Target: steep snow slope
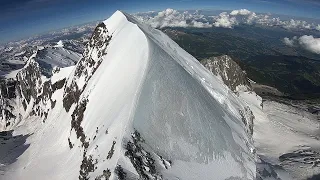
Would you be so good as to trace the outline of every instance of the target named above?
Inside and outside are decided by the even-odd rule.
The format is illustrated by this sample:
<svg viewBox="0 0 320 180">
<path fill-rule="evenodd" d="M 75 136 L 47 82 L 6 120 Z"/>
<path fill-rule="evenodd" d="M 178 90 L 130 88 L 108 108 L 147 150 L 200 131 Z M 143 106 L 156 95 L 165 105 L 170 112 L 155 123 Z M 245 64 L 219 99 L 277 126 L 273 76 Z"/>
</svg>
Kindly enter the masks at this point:
<svg viewBox="0 0 320 180">
<path fill-rule="evenodd" d="M 285 179 L 306 179 L 311 177 L 320 173 L 320 140 L 319 142 L 320 134 L 320 125 L 316 116 L 306 111 L 284 104 L 272 101 L 266 101 L 262 103 L 262 99 L 253 92 L 240 92 L 240 98 L 247 102 L 255 117 L 254 126 L 254 131 L 253 135 L 258 156 L 259 156 L 262 161 L 258 168 L 265 177 L 273 176 L 272 180 L 278 178 Z M 269 173 L 263 172 L 264 168 L 269 171 Z M 272 170 L 276 173 L 271 174 Z"/>
<path fill-rule="evenodd" d="M 63 69 L 53 76 L 50 84 L 58 79 L 68 78 L 63 88 L 54 90 L 42 103 L 39 108 L 47 110 L 50 104 L 55 104 L 47 113 L 45 122 L 36 114 L 32 113 L 27 116 L 24 124 L 15 129 L 13 136 L 21 134 L 31 134 L 25 141 L 30 145 L 15 162 L 2 168 L 4 172 L 0 179 L 140 179 L 254 179 L 255 175 L 254 152 L 251 139 L 252 118 L 247 113 L 246 107 L 219 78 L 215 77 L 196 60 L 160 31 L 142 24 L 130 16 L 117 11 L 112 17 L 98 25 L 87 46 L 83 56 L 74 69 Z M 9 154 L 5 159 L 17 158 Z M 32 108 L 29 104 L 26 110 L 32 112 Z"/>
</svg>

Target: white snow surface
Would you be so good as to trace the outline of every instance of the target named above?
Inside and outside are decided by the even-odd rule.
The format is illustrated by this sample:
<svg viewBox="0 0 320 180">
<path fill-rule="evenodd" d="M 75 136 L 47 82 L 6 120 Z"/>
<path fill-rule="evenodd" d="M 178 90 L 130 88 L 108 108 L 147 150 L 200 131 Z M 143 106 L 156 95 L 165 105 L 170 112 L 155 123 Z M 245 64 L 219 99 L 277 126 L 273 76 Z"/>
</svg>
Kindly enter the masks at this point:
<svg viewBox="0 0 320 180">
<path fill-rule="evenodd" d="M 77 62 L 81 57 L 81 55 L 75 52 L 64 48 L 60 46 L 55 46 L 57 47 L 47 47 L 41 50 L 38 50 L 36 58 L 36 60 L 40 65 L 41 67 L 51 69 L 56 66 L 61 68 L 75 65 Z"/>
<path fill-rule="evenodd" d="M 68 66 L 70 67 L 60 68 L 59 69 L 57 73 L 53 73 L 52 77 L 50 79 L 52 84 L 56 83 L 58 81 L 68 77 L 74 68 L 76 66 Z"/>
<path fill-rule="evenodd" d="M 193 57 L 181 48 L 163 33 L 139 22 L 129 15 L 117 11 L 108 20 L 104 21 L 108 31 L 112 33 L 112 38 L 100 65 L 88 81 L 79 99 L 88 99 L 81 125 L 89 143 L 87 154 L 97 161 L 95 172 L 90 172 L 88 178 L 93 179 L 102 174 L 103 170 L 109 169 L 111 173 L 110 179 L 116 179 L 115 166 L 120 165 L 135 178 L 139 177 L 129 158 L 125 156 L 125 145 L 131 139 L 131 135 L 136 129 L 144 140 L 143 147 L 155 157 L 161 157 L 172 162 L 169 168 L 157 167 L 157 171 L 166 179 L 226 179 L 230 178 L 249 179 L 255 179 L 256 169 L 252 152 L 253 147 L 251 137 L 241 119 L 239 110 L 247 106 L 236 97 L 220 79 L 214 76 L 208 71 Z M 0 175 L 0 179 L 40 179 L 56 180 L 63 179 L 78 179 L 81 162 L 83 158 L 83 147 L 74 130 L 71 130 L 71 117 L 75 104 L 67 113 L 63 107 L 62 102 L 64 87 L 53 94 L 53 100 L 58 100 L 55 106 L 49 113 L 45 124 L 34 116 L 27 117 L 26 123 L 15 129 L 14 134 L 30 134 L 25 143 L 31 145 L 11 164 L 4 167 L 4 175 Z M 53 75 L 52 80 L 56 81 L 65 77 L 72 79 L 75 71 L 68 67 Z M 113 156 L 109 159 L 106 158 L 115 140 Z M 68 137 L 74 146 L 71 150 L 68 144 Z"/>
<path fill-rule="evenodd" d="M 60 39 L 54 47 L 63 47 L 64 45 L 63 46 L 63 41 L 61 40 Z"/>
<path fill-rule="evenodd" d="M 285 104 L 267 100 L 268 101 L 263 102 L 263 106 L 261 106 L 263 99 L 254 92 L 240 92 L 240 99 L 247 103 L 255 116 L 254 123 L 254 129 L 253 134 L 254 142 L 258 156 L 266 162 L 274 166 L 280 166 L 284 168 L 285 172 L 276 168 L 279 177 L 284 180 L 299 179 L 306 179 L 320 173 L 320 166 L 307 163 L 302 155 L 288 164 L 279 161 L 279 157 L 284 154 L 287 154 L 296 151 L 312 150 L 319 153 L 320 146 L 319 135 L 320 124 L 316 116 L 310 113 Z"/>
</svg>

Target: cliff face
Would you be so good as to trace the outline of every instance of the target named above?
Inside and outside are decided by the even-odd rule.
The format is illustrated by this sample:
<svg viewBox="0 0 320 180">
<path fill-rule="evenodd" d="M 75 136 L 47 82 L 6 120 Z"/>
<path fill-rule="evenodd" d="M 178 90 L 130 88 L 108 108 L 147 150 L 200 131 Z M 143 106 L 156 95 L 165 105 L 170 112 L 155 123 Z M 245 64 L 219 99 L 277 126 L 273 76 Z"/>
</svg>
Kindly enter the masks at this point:
<svg viewBox="0 0 320 180">
<path fill-rule="evenodd" d="M 246 74 L 235 61 L 233 61 L 231 57 L 227 55 L 222 55 L 224 56 L 214 57 L 210 57 L 212 58 L 202 60 L 201 63 L 204 66 L 212 73 L 217 76 L 220 76 L 225 84 L 233 91 L 237 91 L 237 89 L 241 88 L 245 90 L 250 90 L 252 89 L 247 76 Z"/>
<path fill-rule="evenodd" d="M 17 87 L 18 96 L 21 98 L 24 110 L 28 109 L 27 108 L 27 105 L 33 100 L 37 98 L 37 95 L 40 89 L 43 82 L 42 82 L 40 70 L 38 63 L 34 61 L 34 57 L 33 57 L 28 60 L 28 61 L 24 68 L 19 72 L 18 73 L 16 77 L 17 81 L 18 82 L 16 87 Z"/>
<path fill-rule="evenodd" d="M 17 118 L 17 116 L 14 112 L 15 105 L 13 100 L 16 98 L 16 81 L 12 79 L 1 79 L 0 82 L 0 130 L 5 129 L 5 128 L 10 126 L 13 120 Z"/>
<path fill-rule="evenodd" d="M 2 130 L 8 130 L 19 122 L 25 114 L 29 105 L 29 104 L 33 104 L 37 97 L 37 95 L 42 85 L 42 81 L 38 63 L 34 61 L 32 56 L 28 61 L 26 65 L 18 72 L 15 79 L 11 78 L 12 79 L 6 79 L 2 80 L 1 84 L 1 88 L 0 97 L 2 104 L 1 108 L 2 114 L 1 125 L 2 123 Z"/>
</svg>

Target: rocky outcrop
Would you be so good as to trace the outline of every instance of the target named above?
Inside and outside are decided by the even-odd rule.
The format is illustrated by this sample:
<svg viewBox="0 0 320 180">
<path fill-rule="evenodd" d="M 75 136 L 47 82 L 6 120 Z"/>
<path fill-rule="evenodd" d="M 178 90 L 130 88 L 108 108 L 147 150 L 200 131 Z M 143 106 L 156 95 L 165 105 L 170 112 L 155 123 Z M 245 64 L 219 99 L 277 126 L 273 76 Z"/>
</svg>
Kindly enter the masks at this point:
<svg viewBox="0 0 320 180">
<path fill-rule="evenodd" d="M 246 90 L 251 90 L 251 86 L 248 80 L 248 78 L 246 74 L 240 67 L 231 57 L 227 55 L 222 55 L 224 56 L 213 57 L 206 59 L 202 60 L 201 63 L 204 66 L 212 73 L 217 76 L 220 76 L 225 84 L 233 91 L 237 91 L 237 89 L 242 88 Z"/>
<path fill-rule="evenodd" d="M 63 101 L 63 105 L 64 109 L 68 112 L 73 104 L 77 104 L 71 115 L 71 132 L 75 131 L 77 139 L 81 141 L 83 149 L 83 155 L 82 162 L 80 166 L 79 179 L 88 179 L 89 173 L 94 171 L 96 168 L 97 160 L 92 158 L 92 156 L 87 151 L 89 144 L 90 138 L 88 139 L 81 125 L 84 115 L 88 101 L 86 98 L 80 99 L 81 94 L 87 85 L 87 83 L 102 62 L 102 56 L 106 54 L 109 43 L 111 36 L 108 31 L 104 23 L 100 23 L 95 29 L 89 41 L 86 46 L 83 56 L 76 65 L 74 73 L 68 81 L 64 90 Z M 112 175 L 109 169 L 104 170 L 103 174 L 95 178 L 97 179 L 105 178 L 107 179 Z M 109 153 L 111 159 L 114 149 L 115 141 Z M 69 138 L 68 140 L 70 149 L 72 149 L 73 145 Z"/>
<path fill-rule="evenodd" d="M 41 117 L 44 122 L 47 117 L 50 110 L 54 108 L 56 102 L 52 100 L 52 95 L 56 90 L 61 89 L 64 85 L 66 79 L 60 80 L 52 84 L 51 79 L 43 80 L 41 70 L 38 63 L 32 57 L 26 65 L 17 75 L 17 87 L 18 97 L 22 103 L 25 111 L 26 111 L 28 106 L 31 106 L 31 112 L 25 112 L 33 115 Z"/>
<path fill-rule="evenodd" d="M 253 126 L 255 117 L 249 106 L 248 106 L 243 109 L 245 110 L 239 110 L 239 112 L 241 116 L 241 118 L 243 122 L 246 126 L 246 128 L 252 136 L 253 134 Z"/>
<path fill-rule="evenodd" d="M 65 78 L 53 83 L 52 84 L 51 80 L 45 81 L 42 86 L 39 93 L 36 98 L 34 103 L 33 106 L 31 114 L 34 115 L 41 116 L 39 117 L 43 118 L 43 123 L 47 118 L 48 114 L 50 110 L 54 108 L 56 103 L 56 100 L 52 100 L 52 95 L 55 91 L 60 89 L 64 86 L 66 79 L 67 78 Z"/>
<path fill-rule="evenodd" d="M 56 90 L 61 89 L 64 85 L 66 80 L 65 78 L 52 83 L 50 79 L 43 78 L 39 65 L 34 59 L 36 55 L 35 53 L 28 61 L 24 67 L 17 74 L 15 79 L 2 79 L 0 82 L 0 113 L 1 130 L 5 130 L 9 127 L 21 121 L 23 115 L 30 116 L 37 116 L 41 117 L 44 122 L 48 115 L 49 111 L 55 107 L 56 102 L 52 100 L 52 95 Z M 53 72 L 54 74 L 59 72 Z"/>
<path fill-rule="evenodd" d="M 102 60 L 101 57 L 105 54 L 110 41 L 112 37 L 108 31 L 104 23 L 100 23 L 96 28 L 92 35 L 90 40 L 86 46 L 82 59 L 80 59 L 76 67 L 73 78 L 69 80 L 64 93 L 63 104 L 66 111 L 68 111 L 73 104 L 78 102 L 80 95 L 86 86 L 88 81 L 94 73 L 99 66 Z"/>
<path fill-rule="evenodd" d="M 156 154 L 152 154 L 144 149 L 143 145 L 144 141 L 139 132 L 135 131 L 131 136 L 132 140 L 127 142 L 125 156 L 129 158 L 133 166 L 139 175 L 139 179 L 143 179 L 147 180 L 156 179 L 160 180 L 163 179 L 161 173 L 159 172 L 158 171 L 157 167 L 161 167 L 167 169 L 171 166 L 171 162 L 164 159 Z"/>
<path fill-rule="evenodd" d="M 0 79 L 0 123 L 1 129 L 6 129 L 6 127 L 10 126 L 13 120 L 17 118 L 17 117 L 14 113 L 14 101 L 13 101 L 16 97 L 16 90 L 15 92 L 16 85 L 16 81 L 13 79 Z"/>
<path fill-rule="evenodd" d="M 19 72 L 18 73 L 16 77 L 17 81 L 17 88 L 18 96 L 21 97 L 24 110 L 26 110 L 28 104 L 30 103 L 31 99 L 36 99 L 39 90 L 40 90 L 42 83 L 41 75 L 40 70 L 38 63 L 34 60 L 34 57 L 31 57 L 23 69 Z"/>
</svg>

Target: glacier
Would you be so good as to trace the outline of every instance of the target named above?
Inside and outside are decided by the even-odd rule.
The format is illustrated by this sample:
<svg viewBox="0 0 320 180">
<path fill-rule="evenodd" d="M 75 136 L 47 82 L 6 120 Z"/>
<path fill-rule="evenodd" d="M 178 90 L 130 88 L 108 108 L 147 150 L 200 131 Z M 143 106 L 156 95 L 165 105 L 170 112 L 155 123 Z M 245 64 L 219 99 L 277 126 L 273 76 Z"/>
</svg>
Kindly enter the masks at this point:
<svg viewBox="0 0 320 180">
<path fill-rule="evenodd" d="M 32 76 L 37 84 L 33 94 L 26 104 L 26 108 L 22 108 L 21 104 L 26 97 L 17 95 L 16 104 L 20 104 L 17 113 L 22 115 L 21 120 L 9 129 L 13 129 L 13 136 L 27 136 L 24 144 L 28 145 L 18 156 L 9 154 L 0 163 L 1 179 L 159 179 L 256 179 L 255 152 L 250 127 L 252 127 L 251 117 L 242 115 L 248 105 L 228 88 L 219 77 L 215 76 L 162 32 L 142 23 L 130 15 L 117 11 L 108 19 L 98 25 L 90 40 L 82 57 L 75 66 L 62 68 L 53 73 L 51 78 Z M 32 64 L 37 67 L 32 56 L 24 68 L 25 70 Z M 22 81 L 29 77 L 18 74 Z M 56 82 L 64 83 L 61 87 Z M 24 86 L 24 88 L 35 88 L 30 86 Z M 7 142 L 9 146 L 15 142 Z"/>
</svg>

